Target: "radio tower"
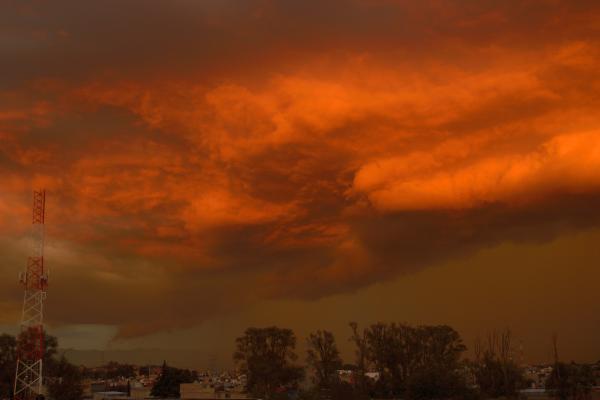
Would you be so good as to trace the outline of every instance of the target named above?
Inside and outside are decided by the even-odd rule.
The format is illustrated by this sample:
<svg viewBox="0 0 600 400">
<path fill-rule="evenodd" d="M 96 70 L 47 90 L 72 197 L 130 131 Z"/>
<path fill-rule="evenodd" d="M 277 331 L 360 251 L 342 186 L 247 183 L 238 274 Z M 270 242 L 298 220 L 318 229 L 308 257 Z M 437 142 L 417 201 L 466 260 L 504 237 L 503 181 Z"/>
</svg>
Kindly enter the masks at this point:
<svg viewBox="0 0 600 400">
<path fill-rule="evenodd" d="M 42 395 L 42 379 L 44 347 L 43 306 L 46 296 L 46 290 L 48 282 L 48 277 L 44 267 L 44 260 L 43 256 L 44 240 L 45 190 L 33 192 L 33 209 L 32 228 L 33 244 L 26 271 L 20 274 L 20 282 L 24 288 L 24 296 L 22 316 L 20 327 L 20 333 L 17 349 L 17 363 L 14 387 L 14 400 L 28 400 L 35 399 Z"/>
</svg>

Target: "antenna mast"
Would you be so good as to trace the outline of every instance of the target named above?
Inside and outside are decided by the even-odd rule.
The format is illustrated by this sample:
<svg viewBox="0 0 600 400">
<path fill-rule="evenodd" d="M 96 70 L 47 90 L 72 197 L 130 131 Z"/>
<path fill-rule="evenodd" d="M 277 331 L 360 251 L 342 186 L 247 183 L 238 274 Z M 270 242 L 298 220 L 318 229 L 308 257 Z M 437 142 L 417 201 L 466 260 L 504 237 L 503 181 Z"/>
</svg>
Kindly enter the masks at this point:
<svg viewBox="0 0 600 400">
<path fill-rule="evenodd" d="M 43 255 L 44 243 L 45 195 L 45 190 L 33 192 L 32 239 L 33 243 L 30 255 L 28 259 L 26 271 L 20 274 L 20 282 L 24 288 L 24 296 L 22 316 L 20 327 L 20 334 L 17 349 L 17 363 L 14 387 L 14 400 L 33 400 L 42 394 L 44 343 L 43 308 L 48 282 L 48 275 L 44 268 L 44 259 Z"/>
</svg>

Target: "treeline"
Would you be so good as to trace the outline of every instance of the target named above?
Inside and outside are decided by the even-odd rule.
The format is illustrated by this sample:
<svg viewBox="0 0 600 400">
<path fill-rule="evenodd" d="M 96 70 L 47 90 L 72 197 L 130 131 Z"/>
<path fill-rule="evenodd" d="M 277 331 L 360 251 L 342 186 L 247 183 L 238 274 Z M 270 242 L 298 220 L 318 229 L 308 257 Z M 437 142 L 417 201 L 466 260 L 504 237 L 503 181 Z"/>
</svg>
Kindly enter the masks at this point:
<svg viewBox="0 0 600 400">
<path fill-rule="evenodd" d="M 464 358 L 466 347 L 457 331 L 447 325 L 431 326 L 416 326 L 392 323 L 377 323 L 361 329 L 356 323 L 351 323 L 349 336 L 355 348 L 354 364 L 343 364 L 334 335 L 330 332 L 321 330 L 311 333 L 306 340 L 305 368 L 296 352 L 296 337 L 292 330 L 274 327 L 248 329 L 236 341 L 236 350 L 233 357 L 238 367 L 247 377 L 247 391 L 255 397 L 270 400 L 296 398 L 311 400 L 411 399 L 416 400 L 439 399 L 464 399 L 519 398 L 519 392 L 526 384 L 523 371 L 514 359 L 509 331 L 489 335 L 484 342 L 478 341 L 475 345 L 475 357 L 472 361 Z M 562 363 L 556 358 L 553 372 L 546 383 L 551 394 L 560 399 L 587 399 L 594 382 L 588 367 Z M 309 378 L 312 384 L 309 389 L 301 389 L 304 378 Z"/>
<path fill-rule="evenodd" d="M 82 374 L 84 378 L 94 380 L 121 379 L 134 378 L 140 373 L 142 368 L 139 368 L 134 365 L 126 363 L 121 363 L 113 361 L 109 361 L 108 363 L 100 367 L 92 368 L 82 368 Z"/>
<path fill-rule="evenodd" d="M 329 331 L 320 330 L 310 333 L 306 339 L 306 353 L 301 357 L 296 353 L 297 338 L 292 330 L 275 327 L 261 328 L 248 328 L 235 342 L 234 360 L 240 372 L 246 375 L 246 389 L 254 397 L 269 400 L 297 399 L 302 400 L 333 400 L 404 399 L 408 400 L 518 398 L 520 390 L 527 385 L 523 371 L 514 359 L 510 332 L 492 333 L 485 340 L 475 342 L 473 360 L 464 358 L 466 347 L 457 331 L 447 325 L 429 326 L 416 326 L 392 323 L 378 323 L 362 328 L 351 322 L 348 336 L 355 349 L 355 357 L 351 364 L 343 364 L 334 335 Z M 111 362 L 100 368 L 75 367 L 57 352 L 58 342 L 53 336 L 46 335 L 44 360 L 45 382 L 50 400 L 80 400 L 83 393 L 82 378 L 101 379 L 126 379 L 141 375 L 150 375 L 149 368 Z M 594 381 L 594 375 L 590 366 L 559 362 L 556 338 L 554 342 L 555 357 L 553 369 L 546 383 L 546 389 L 555 397 L 562 400 L 589 398 Z M 0 398 L 11 399 L 12 395 L 17 353 L 17 337 L 0 334 Z M 173 368 L 165 362 L 151 392 L 152 396 L 159 398 L 179 397 L 179 384 L 195 382 L 199 378 L 195 371 Z M 19 340 L 25 343 L 31 338 L 26 334 L 21 334 Z"/>
<path fill-rule="evenodd" d="M 247 376 L 247 389 L 253 396 L 270 400 L 288 398 L 292 392 L 304 399 L 336 399 L 343 400 L 378 398 L 442 399 L 447 398 L 465 399 L 477 397 L 477 392 L 469 386 L 466 374 L 466 364 L 461 361 L 461 357 L 466 348 L 457 332 L 449 326 L 421 326 L 415 327 L 404 324 L 390 324 L 378 323 L 362 329 L 352 322 L 350 338 L 355 346 L 355 364 L 344 366 L 333 333 L 326 331 L 315 331 L 307 337 L 306 369 L 300 366 L 295 352 L 296 338 L 292 330 L 273 327 L 261 329 L 251 327 L 237 340 L 234 358 L 238 366 Z M 306 373 L 313 384 L 310 390 L 299 390 Z"/>
</svg>

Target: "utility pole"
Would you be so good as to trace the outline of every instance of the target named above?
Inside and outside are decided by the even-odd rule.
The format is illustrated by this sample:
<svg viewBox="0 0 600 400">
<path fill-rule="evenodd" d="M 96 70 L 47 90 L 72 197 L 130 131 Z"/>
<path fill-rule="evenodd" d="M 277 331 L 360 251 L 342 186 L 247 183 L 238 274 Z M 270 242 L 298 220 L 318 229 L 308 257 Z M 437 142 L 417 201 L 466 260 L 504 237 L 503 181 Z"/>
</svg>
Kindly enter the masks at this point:
<svg viewBox="0 0 600 400">
<path fill-rule="evenodd" d="M 32 400 L 42 396 L 43 373 L 44 341 L 43 309 L 48 281 L 48 276 L 44 266 L 44 259 L 43 255 L 44 243 L 45 195 L 45 190 L 33 192 L 32 239 L 33 237 L 33 245 L 28 259 L 26 271 L 20 274 L 20 282 L 24 289 L 24 295 L 20 334 L 17 347 L 17 362 L 14 386 L 14 400 Z"/>
</svg>

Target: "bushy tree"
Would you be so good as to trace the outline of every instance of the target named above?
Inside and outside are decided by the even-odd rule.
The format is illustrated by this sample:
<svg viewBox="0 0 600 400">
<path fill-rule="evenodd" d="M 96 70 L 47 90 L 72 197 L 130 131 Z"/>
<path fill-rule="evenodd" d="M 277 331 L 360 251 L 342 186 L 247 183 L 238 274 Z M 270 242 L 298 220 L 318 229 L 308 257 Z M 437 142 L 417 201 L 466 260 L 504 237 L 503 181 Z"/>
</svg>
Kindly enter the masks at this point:
<svg viewBox="0 0 600 400">
<path fill-rule="evenodd" d="M 333 386 L 337 384 L 339 380 L 337 371 L 342 367 L 342 361 L 333 336 L 332 332 L 319 330 L 313 333 L 310 333 L 307 339 L 307 363 L 314 373 L 313 382 L 318 388 L 331 390 Z"/>
<path fill-rule="evenodd" d="M 110 361 L 105 367 L 106 373 L 106 377 L 110 379 L 131 378 L 135 377 L 136 367 L 130 364 L 122 364 L 114 361 Z"/>
<path fill-rule="evenodd" d="M 520 389 L 524 384 L 523 372 L 513 359 L 512 355 L 511 340 L 511 334 L 508 329 L 499 335 L 495 333 L 489 334 L 485 349 L 479 340 L 475 346 L 476 359 L 472 366 L 473 371 L 478 385 L 482 394 L 490 398 L 507 397 L 516 398 Z"/>
<path fill-rule="evenodd" d="M 554 366 L 553 370 L 546 383 L 546 388 L 557 398 L 561 400 L 582 400 L 589 399 L 594 382 L 594 376 L 592 368 L 587 365 L 579 365 L 574 363 L 568 364 L 557 361 Z"/>
<path fill-rule="evenodd" d="M 455 386 L 459 386 L 455 372 L 459 367 L 459 362 L 461 355 L 466 349 L 458 333 L 449 326 L 421 326 L 415 327 L 404 324 L 390 324 L 378 323 L 368 327 L 360 334 L 355 324 L 351 326 L 353 330 L 353 339 L 357 346 L 357 355 L 363 358 L 356 361 L 365 368 L 368 364 L 379 373 L 379 379 L 370 385 L 371 394 L 376 397 L 390 398 L 406 395 L 410 379 L 414 380 L 414 390 L 428 378 L 443 378 L 442 381 L 454 382 Z M 443 377 L 439 374 L 448 374 Z"/>
<path fill-rule="evenodd" d="M 64 355 L 59 360 L 54 361 L 51 373 L 51 377 L 46 378 L 49 398 L 52 400 L 80 400 L 83 395 L 82 373 L 77 367 L 67 361 Z"/>
<path fill-rule="evenodd" d="M 247 390 L 255 396 L 267 399 L 277 398 L 285 390 L 297 388 L 299 382 L 304 376 L 304 369 L 293 364 L 297 358 L 295 352 L 296 338 L 292 330 L 273 327 L 267 328 L 248 328 L 242 336 L 236 339 L 236 350 L 233 357 L 240 369 L 247 374 Z"/>
<path fill-rule="evenodd" d="M 354 387 L 355 391 L 363 396 L 367 396 L 371 386 L 369 380 L 365 375 L 369 368 L 369 348 L 367 340 L 367 336 L 365 330 L 361 331 L 356 322 L 350 322 L 349 325 L 352 331 L 350 340 L 355 344 L 356 368 L 348 368 L 354 371 Z"/>
<path fill-rule="evenodd" d="M 16 365 L 16 348 L 17 344 L 15 336 L 4 334 L 0 336 L 0 398 L 12 398 L 14 377 Z"/>
<path fill-rule="evenodd" d="M 43 357 L 44 367 L 44 376 L 45 382 L 49 387 L 57 382 L 61 382 L 61 389 L 66 393 L 78 393 L 78 387 L 80 387 L 82 378 L 77 368 L 69 363 L 64 357 L 57 359 L 58 340 L 53 336 L 46 334 L 44 337 L 44 353 Z M 0 336 L 0 398 L 12 398 L 14 387 L 14 379 L 16 367 L 18 344 L 26 348 L 31 346 L 38 333 L 32 329 L 19 334 L 18 340 L 13 336 L 4 334 Z M 77 397 L 69 397 L 66 395 L 59 398 L 67 400 Z"/>
<path fill-rule="evenodd" d="M 53 364 L 57 361 L 58 345 L 58 339 L 52 335 L 44 334 L 44 348 L 43 361 L 44 365 L 51 369 Z M 33 349 L 34 344 L 38 339 L 39 332 L 33 328 L 30 329 L 25 330 L 20 333 L 17 338 L 17 348 L 19 345 L 22 349 L 26 349 L 30 350 Z"/>
<path fill-rule="evenodd" d="M 409 377 L 407 381 L 407 397 L 412 400 L 449 399 L 463 400 L 477 398 L 476 393 L 467 387 L 465 380 L 456 370 L 448 370 L 440 366 L 432 365 L 429 367 L 420 368 Z"/>
<path fill-rule="evenodd" d="M 192 383 L 197 379 L 197 375 L 193 371 L 169 367 L 165 360 L 162 367 L 160 376 L 152 388 L 151 393 L 153 397 L 163 398 L 180 397 L 180 384 L 185 383 Z"/>
</svg>

